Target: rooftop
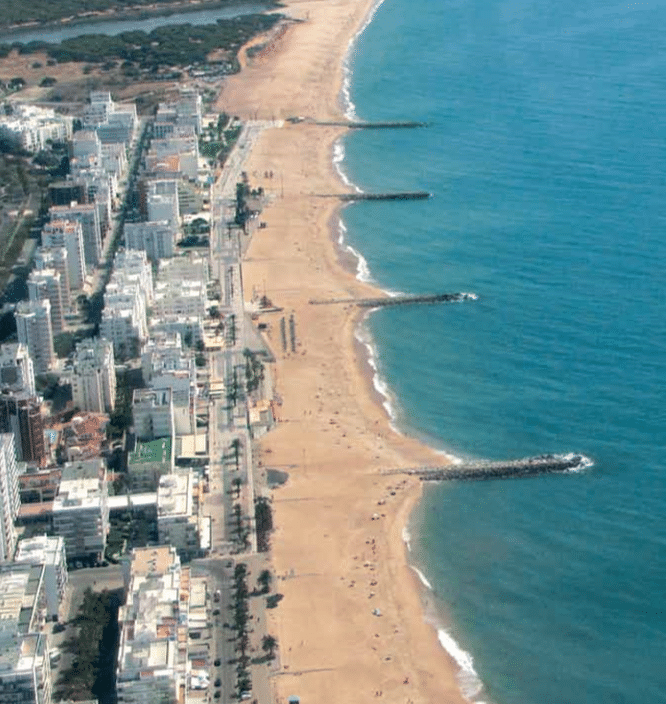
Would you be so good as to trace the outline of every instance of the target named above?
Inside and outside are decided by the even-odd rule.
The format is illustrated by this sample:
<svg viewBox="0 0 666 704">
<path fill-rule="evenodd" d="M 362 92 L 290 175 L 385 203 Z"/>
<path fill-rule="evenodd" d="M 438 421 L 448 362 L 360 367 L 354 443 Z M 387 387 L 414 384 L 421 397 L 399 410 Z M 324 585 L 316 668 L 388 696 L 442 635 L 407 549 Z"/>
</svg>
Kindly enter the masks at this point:
<svg viewBox="0 0 666 704">
<path fill-rule="evenodd" d="M 165 463 L 170 462 L 171 458 L 171 448 L 172 442 L 171 438 L 160 438 L 155 440 L 143 442 L 138 441 L 134 451 L 129 454 L 128 461 L 131 465 L 160 462 Z"/>
</svg>

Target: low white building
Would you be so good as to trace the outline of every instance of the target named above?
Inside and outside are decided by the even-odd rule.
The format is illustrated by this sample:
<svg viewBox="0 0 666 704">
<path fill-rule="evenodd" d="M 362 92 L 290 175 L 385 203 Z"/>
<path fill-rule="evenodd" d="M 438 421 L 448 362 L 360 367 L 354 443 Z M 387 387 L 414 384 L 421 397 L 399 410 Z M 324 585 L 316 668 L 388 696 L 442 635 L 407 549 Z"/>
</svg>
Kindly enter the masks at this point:
<svg viewBox="0 0 666 704">
<path fill-rule="evenodd" d="M 47 616 L 53 620 L 58 620 L 59 609 L 65 594 L 68 578 L 65 548 L 65 539 L 61 536 L 48 536 L 44 535 L 25 539 L 19 541 L 16 555 L 15 562 L 44 566 L 44 587 L 46 600 Z"/>
<path fill-rule="evenodd" d="M 57 114 L 53 109 L 41 108 L 36 106 L 14 103 L 12 107 L 12 115 L 0 115 L 0 135 L 15 147 L 32 153 L 47 148 L 49 142 L 63 142 L 69 140 L 72 136 L 73 117 Z"/>
</svg>

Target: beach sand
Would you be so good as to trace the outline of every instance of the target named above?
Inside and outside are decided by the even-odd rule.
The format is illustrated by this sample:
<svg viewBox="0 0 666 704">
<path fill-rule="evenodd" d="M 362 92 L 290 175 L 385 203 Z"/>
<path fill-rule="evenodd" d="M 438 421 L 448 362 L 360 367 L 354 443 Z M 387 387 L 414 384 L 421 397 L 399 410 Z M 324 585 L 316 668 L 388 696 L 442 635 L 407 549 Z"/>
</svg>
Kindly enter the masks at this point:
<svg viewBox="0 0 666 704">
<path fill-rule="evenodd" d="M 455 666 L 438 643 L 435 629 L 426 623 L 418 579 L 408 565 L 402 531 L 421 492 L 419 481 L 401 475 L 381 476 L 381 469 L 442 461 L 442 457 L 415 440 L 394 432 L 376 391 L 363 346 L 354 340 L 360 310 L 346 305 L 308 305 L 308 299 L 378 294 L 375 289 L 358 281 L 337 244 L 338 202 L 312 195 L 346 191 L 332 164 L 333 146 L 343 130 L 300 123 L 263 131 L 249 157 L 246 169 L 252 186 L 262 186 L 273 200 L 260 216 L 267 228 L 256 230 L 243 267 L 245 297 L 264 292 L 284 312 L 261 315 L 277 360 L 273 371 L 281 405 L 277 407 L 278 425 L 259 443 L 261 465 L 288 471 L 289 481 L 273 493 L 275 531 L 271 540 L 276 590 L 285 597 L 270 613 L 270 632 L 278 639 L 279 651 L 273 683 L 277 701 L 286 702 L 288 695 L 298 695 L 304 703 L 387 701 L 418 704 L 464 701 L 455 682 Z M 244 119 L 281 119 L 294 115 L 340 119 L 339 93 L 343 76 L 342 63 L 349 42 L 369 14 L 373 0 L 289 1 L 286 13 L 305 22 L 292 24 L 234 77 L 225 82 L 217 108 Z M 294 315 L 297 351 L 283 350 L 279 317 Z"/>
</svg>

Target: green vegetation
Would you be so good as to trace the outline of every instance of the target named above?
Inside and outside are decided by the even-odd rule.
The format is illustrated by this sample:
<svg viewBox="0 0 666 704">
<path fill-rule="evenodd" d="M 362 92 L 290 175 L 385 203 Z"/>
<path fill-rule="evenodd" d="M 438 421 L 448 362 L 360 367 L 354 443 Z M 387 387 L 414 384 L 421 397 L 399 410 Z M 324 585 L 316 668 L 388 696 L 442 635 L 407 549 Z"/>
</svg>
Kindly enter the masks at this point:
<svg viewBox="0 0 666 704">
<path fill-rule="evenodd" d="M 117 372 L 116 381 L 116 402 L 114 410 L 110 416 L 110 421 L 107 427 L 107 437 L 110 439 L 117 439 L 121 438 L 126 430 L 132 423 L 132 397 L 134 389 L 139 387 L 134 377 L 126 372 Z"/>
<path fill-rule="evenodd" d="M 183 6 L 173 0 L 116 0 L 112 2 L 105 0 L 59 0 L 56 4 L 51 0 L 34 0 L 28 4 L 19 0 L 3 0 L 1 5 L 2 13 L 2 26 L 6 26 L 19 23 L 36 22 L 53 22 L 60 19 L 72 17 L 77 17 L 85 21 L 91 21 L 90 13 L 106 12 L 111 9 L 115 10 L 119 16 L 103 19 L 116 19 L 128 14 L 130 10 L 144 6 L 158 6 L 163 11 L 183 11 Z M 237 4 L 232 0 L 216 0 L 203 3 L 197 9 L 203 9 L 210 7 L 222 7 Z M 144 10 L 141 16 L 148 14 Z M 159 14 L 153 11 L 151 15 Z"/>
<path fill-rule="evenodd" d="M 273 528 L 272 513 L 272 509 L 269 500 L 265 497 L 259 497 L 255 502 L 255 521 L 257 536 L 257 549 L 261 552 L 267 552 L 270 548 L 270 534 Z"/>
<path fill-rule="evenodd" d="M 156 543 L 158 539 L 156 524 L 141 516 L 134 517 L 128 510 L 119 516 L 113 516 L 110 520 L 110 527 L 105 552 L 105 558 L 110 562 L 116 563 L 120 556 L 135 547 L 144 547 L 150 543 Z"/>
<path fill-rule="evenodd" d="M 103 34 L 89 34 L 67 39 L 58 44 L 37 41 L 20 46 L 20 53 L 31 53 L 35 51 L 46 51 L 51 58 L 59 62 L 83 62 L 89 64 L 110 65 L 114 60 L 121 61 L 121 70 L 126 76 L 135 77 L 147 72 L 155 77 L 166 71 L 169 78 L 173 78 L 173 67 L 198 65 L 211 67 L 208 57 L 211 52 L 221 49 L 227 53 L 224 61 L 217 62 L 223 73 L 236 73 L 239 69 L 237 54 L 239 48 L 253 37 L 270 29 L 282 16 L 256 14 L 225 20 L 219 20 L 216 24 L 195 26 L 189 24 L 171 25 L 156 28 L 149 33 L 142 31 L 128 31 L 114 36 Z"/>
<path fill-rule="evenodd" d="M 259 359 L 257 354 L 246 348 L 243 352 L 246 362 L 246 387 L 248 394 L 258 389 L 264 378 L 264 366 Z"/>
<path fill-rule="evenodd" d="M 77 627 L 75 635 L 67 641 L 66 647 L 73 655 L 73 661 L 70 667 L 62 673 L 58 683 L 59 698 L 76 700 L 91 699 L 103 692 L 106 685 L 108 660 L 114 649 L 108 647 L 109 640 L 114 640 L 113 636 L 117 631 L 118 599 L 106 590 L 100 594 L 93 593 L 88 587 L 84 593 L 83 602 L 73 623 Z"/>
</svg>

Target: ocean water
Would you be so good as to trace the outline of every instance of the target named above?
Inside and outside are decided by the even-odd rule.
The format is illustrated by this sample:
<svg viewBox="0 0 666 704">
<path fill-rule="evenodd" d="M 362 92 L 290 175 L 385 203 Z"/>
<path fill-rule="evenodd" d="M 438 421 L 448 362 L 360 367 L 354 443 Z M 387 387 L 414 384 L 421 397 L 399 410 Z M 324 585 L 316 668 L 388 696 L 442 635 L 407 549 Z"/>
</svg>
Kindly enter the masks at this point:
<svg viewBox="0 0 666 704">
<path fill-rule="evenodd" d="M 620 4 L 591 0 L 534 3 L 521 0 L 384 0 L 350 51 L 346 108 L 360 119 L 427 119 L 427 129 L 356 131 L 336 149 L 339 166 L 351 183 L 366 191 L 429 190 L 430 201 L 357 203 L 343 210 L 341 236 L 359 255 L 359 274 L 394 292 L 473 291 L 479 301 L 448 305 L 407 307 L 374 312 L 361 332 L 373 351 L 379 385 L 396 426 L 458 456 L 505 458 L 552 452 L 580 451 L 594 458 L 595 466 L 581 473 L 529 479 L 430 486 L 409 527 L 411 558 L 436 599 L 441 641 L 459 664 L 461 686 L 470 700 L 509 704 L 658 704 L 666 701 L 666 669 L 663 664 L 666 635 L 666 393 L 666 126 L 666 1 Z"/>
</svg>

